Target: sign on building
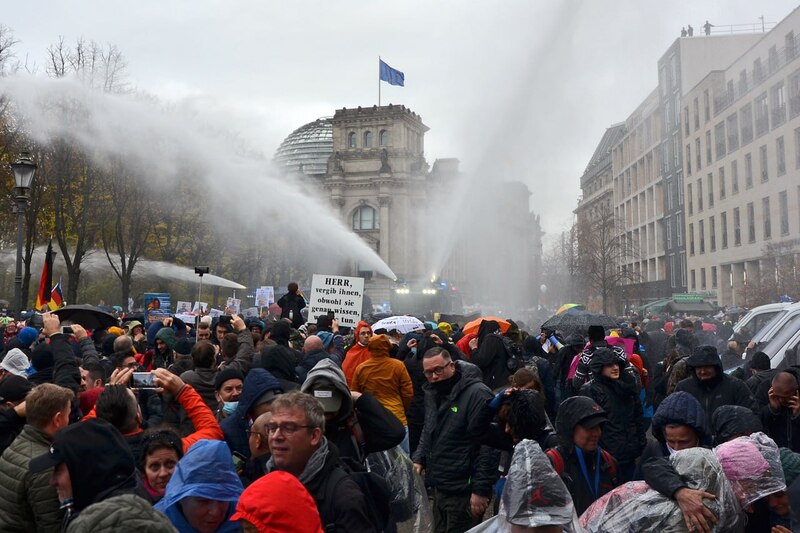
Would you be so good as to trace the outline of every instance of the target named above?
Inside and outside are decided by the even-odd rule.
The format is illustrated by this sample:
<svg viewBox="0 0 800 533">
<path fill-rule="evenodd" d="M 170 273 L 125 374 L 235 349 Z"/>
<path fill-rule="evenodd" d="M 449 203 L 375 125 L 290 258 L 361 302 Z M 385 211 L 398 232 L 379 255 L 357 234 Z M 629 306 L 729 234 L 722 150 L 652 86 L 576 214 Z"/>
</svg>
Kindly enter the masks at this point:
<svg viewBox="0 0 800 533">
<path fill-rule="evenodd" d="M 355 327 L 361 317 L 362 304 L 364 289 L 364 278 L 314 274 L 312 280 L 310 299 L 308 321 L 314 324 L 318 317 L 331 312 L 340 325 L 351 327 Z"/>
</svg>

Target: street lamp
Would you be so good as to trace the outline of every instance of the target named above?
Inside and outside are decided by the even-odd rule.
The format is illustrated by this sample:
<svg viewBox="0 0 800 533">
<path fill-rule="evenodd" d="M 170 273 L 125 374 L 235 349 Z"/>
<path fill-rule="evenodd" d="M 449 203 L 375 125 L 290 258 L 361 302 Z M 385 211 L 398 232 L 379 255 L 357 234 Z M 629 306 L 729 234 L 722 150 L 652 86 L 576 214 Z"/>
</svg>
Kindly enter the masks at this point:
<svg viewBox="0 0 800 533">
<path fill-rule="evenodd" d="M 32 160 L 29 152 L 21 152 L 15 162 L 11 165 L 15 178 L 15 202 L 14 211 L 17 215 L 17 250 L 15 284 L 14 314 L 17 319 L 20 315 L 22 304 L 21 300 L 22 290 L 22 259 L 25 213 L 29 198 L 28 194 L 32 184 L 37 166 Z"/>
</svg>

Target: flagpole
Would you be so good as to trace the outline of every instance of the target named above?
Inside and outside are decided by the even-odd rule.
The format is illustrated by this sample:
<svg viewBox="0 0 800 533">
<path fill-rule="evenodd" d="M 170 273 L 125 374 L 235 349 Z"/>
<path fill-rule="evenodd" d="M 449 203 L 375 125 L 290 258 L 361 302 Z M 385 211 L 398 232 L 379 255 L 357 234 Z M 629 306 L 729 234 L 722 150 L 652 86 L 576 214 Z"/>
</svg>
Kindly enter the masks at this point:
<svg viewBox="0 0 800 533">
<path fill-rule="evenodd" d="M 381 105 L 381 99 L 380 72 L 380 65 L 381 59 L 379 55 L 379 67 L 378 86 L 378 107 L 382 106 Z"/>
</svg>

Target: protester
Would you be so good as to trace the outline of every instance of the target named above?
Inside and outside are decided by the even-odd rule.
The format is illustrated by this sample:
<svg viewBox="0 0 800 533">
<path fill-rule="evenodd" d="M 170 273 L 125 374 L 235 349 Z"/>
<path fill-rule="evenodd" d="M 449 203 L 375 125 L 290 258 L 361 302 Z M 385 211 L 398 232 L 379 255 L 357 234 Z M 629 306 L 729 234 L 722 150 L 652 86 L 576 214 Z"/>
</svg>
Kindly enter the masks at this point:
<svg viewBox="0 0 800 533">
<path fill-rule="evenodd" d="M 295 369 L 302 356 L 289 346 L 291 327 L 288 322 L 282 320 L 275 323 L 270 331 L 270 338 L 276 344 L 263 347 L 260 356 L 260 367 L 270 372 L 279 382 L 284 391 L 298 390 L 300 382 Z"/>
<path fill-rule="evenodd" d="M 254 344 L 252 335 L 247 328 L 243 319 L 235 313 L 231 317 L 230 327 L 233 331 L 224 335 L 220 344 L 220 352 L 221 360 L 218 366 L 220 370 L 228 368 L 233 368 L 245 373 L 248 371 L 253 364 Z"/>
<path fill-rule="evenodd" d="M 216 374 L 213 385 L 216 403 L 215 415 L 218 421 L 222 420 L 233 414 L 236 410 L 243 391 L 245 377 L 243 373 L 236 368 L 226 368 Z"/>
<path fill-rule="evenodd" d="M 279 382 L 267 371 L 261 368 L 252 368 L 245 378 L 243 388 L 235 412 L 224 419 L 220 424 L 223 431 L 225 440 L 233 454 L 245 460 L 249 457 L 250 451 L 247 432 L 250 426 L 250 422 L 262 414 L 270 411 L 272 403 L 276 397 L 284 392 Z"/>
<path fill-rule="evenodd" d="M 293 328 L 297 328 L 306 323 L 301 312 L 306 306 L 305 298 L 297 283 L 291 281 L 287 288 L 288 292 L 277 301 L 277 305 L 281 308 L 281 318 L 285 319 L 289 319 Z"/>
<path fill-rule="evenodd" d="M 346 378 L 348 385 L 352 386 L 354 373 L 359 366 L 370 358 L 369 341 L 373 334 L 372 328 L 365 321 L 360 321 L 357 325 L 355 331 L 355 343 L 345 353 L 345 359 L 341 366 Z"/>
<path fill-rule="evenodd" d="M 470 361 L 482 371 L 483 381 L 490 389 L 494 390 L 507 384 L 509 376 L 522 365 L 522 361 L 514 361 L 501 334 L 501 329 L 497 321 L 491 320 L 485 320 L 480 323 L 477 338 L 470 343 L 471 351 Z"/>
<path fill-rule="evenodd" d="M 25 378 L 13 375 L 8 375 L 0 383 L 0 455 L 10 445 L 23 429 L 25 422 L 25 399 L 33 385 Z"/>
<path fill-rule="evenodd" d="M 248 486 L 256 480 L 266 474 L 266 465 L 271 455 L 269 445 L 269 435 L 266 425 L 272 418 L 271 412 L 267 412 L 257 416 L 248 432 L 248 443 L 250 456 L 243 465 L 237 467 L 240 478 L 244 486 Z"/>
<path fill-rule="evenodd" d="M 725 374 L 716 347 L 704 345 L 695 348 L 691 356 L 686 359 L 686 365 L 691 371 L 691 375 L 678 383 L 675 389 L 676 392 L 685 391 L 693 395 L 703 407 L 706 416 L 713 416 L 714 410 L 723 405 L 739 405 L 756 411 L 757 405 L 749 389 L 742 381 Z"/>
<path fill-rule="evenodd" d="M 295 373 L 302 384 L 305 380 L 309 371 L 321 360 L 330 358 L 330 353 L 326 350 L 322 339 L 316 335 L 310 335 L 305 339 L 303 349 L 304 355 L 302 359 L 295 369 Z"/>
<path fill-rule="evenodd" d="M 795 374 L 787 371 L 783 371 L 775 375 L 768 393 L 769 404 L 761 409 L 761 420 L 767 433 L 779 446 L 788 448 L 795 452 L 800 452 L 800 385 Z"/>
<path fill-rule="evenodd" d="M 200 395 L 204 402 L 212 411 L 216 412 L 218 408 L 218 400 L 216 396 L 215 386 L 215 382 L 218 372 L 215 363 L 216 350 L 213 344 L 208 341 L 197 341 L 191 349 L 191 356 L 194 368 L 186 371 L 180 374 L 180 379 L 194 388 L 196 392 Z M 184 426 L 185 422 L 185 413 L 181 413 L 181 425 Z"/>
<path fill-rule="evenodd" d="M 0 380 L 10 374 L 16 375 L 22 377 L 27 377 L 27 370 L 30 366 L 30 363 L 28 355 L 18 348 L 13 348 L 7 352 L 0 363 Z"/>
<path fill-rule="evenodd" d="M 257 480 L 242 492 L 231 520 L 241 522 L 244 533 L 266 533 L 270 532 L 281 533 L 323 533 L 319 515 L 315 501 L 295 476 L 286 472 L 275 471 Z"/>
<path fill-rule="evenodd" d="M 627 356 L 624 348 L 617 346 L 609 346 L 605 339 L 605 330 L 602 326 L 596 325 L 591 325 L 588 329 L 588 334 L 589 342 L 580 355 L 578 361 L 574 376 L 572 376 L 572 385 L 574 391 L 579 391 L 583 384 L 590 378 L 590 369 L 589 364 L 593 354 L 597 350 L 601 348 L 606 348 L 612 350 L 621 361 L 627 361 Z M 627 365 L 624 370 L 628 372 L 635 378 L 636 378 L 633 366 Z"/>
</svg>

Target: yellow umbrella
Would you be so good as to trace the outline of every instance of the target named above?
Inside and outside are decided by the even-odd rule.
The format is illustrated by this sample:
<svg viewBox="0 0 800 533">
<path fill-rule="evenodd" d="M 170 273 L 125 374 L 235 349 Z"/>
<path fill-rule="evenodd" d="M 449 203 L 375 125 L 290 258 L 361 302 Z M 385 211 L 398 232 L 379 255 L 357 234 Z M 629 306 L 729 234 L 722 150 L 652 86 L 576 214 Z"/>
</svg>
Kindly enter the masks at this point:
<svg viewBox="0 0 800 533">
<path fill-rule="evenodd" d="M 568 304 L 564 304 L 557 310 L 556 315 L 560 314 L 570 309 L 585 309 L 585 306 L 582 304 L 566 303 Z"/>
</svg>

